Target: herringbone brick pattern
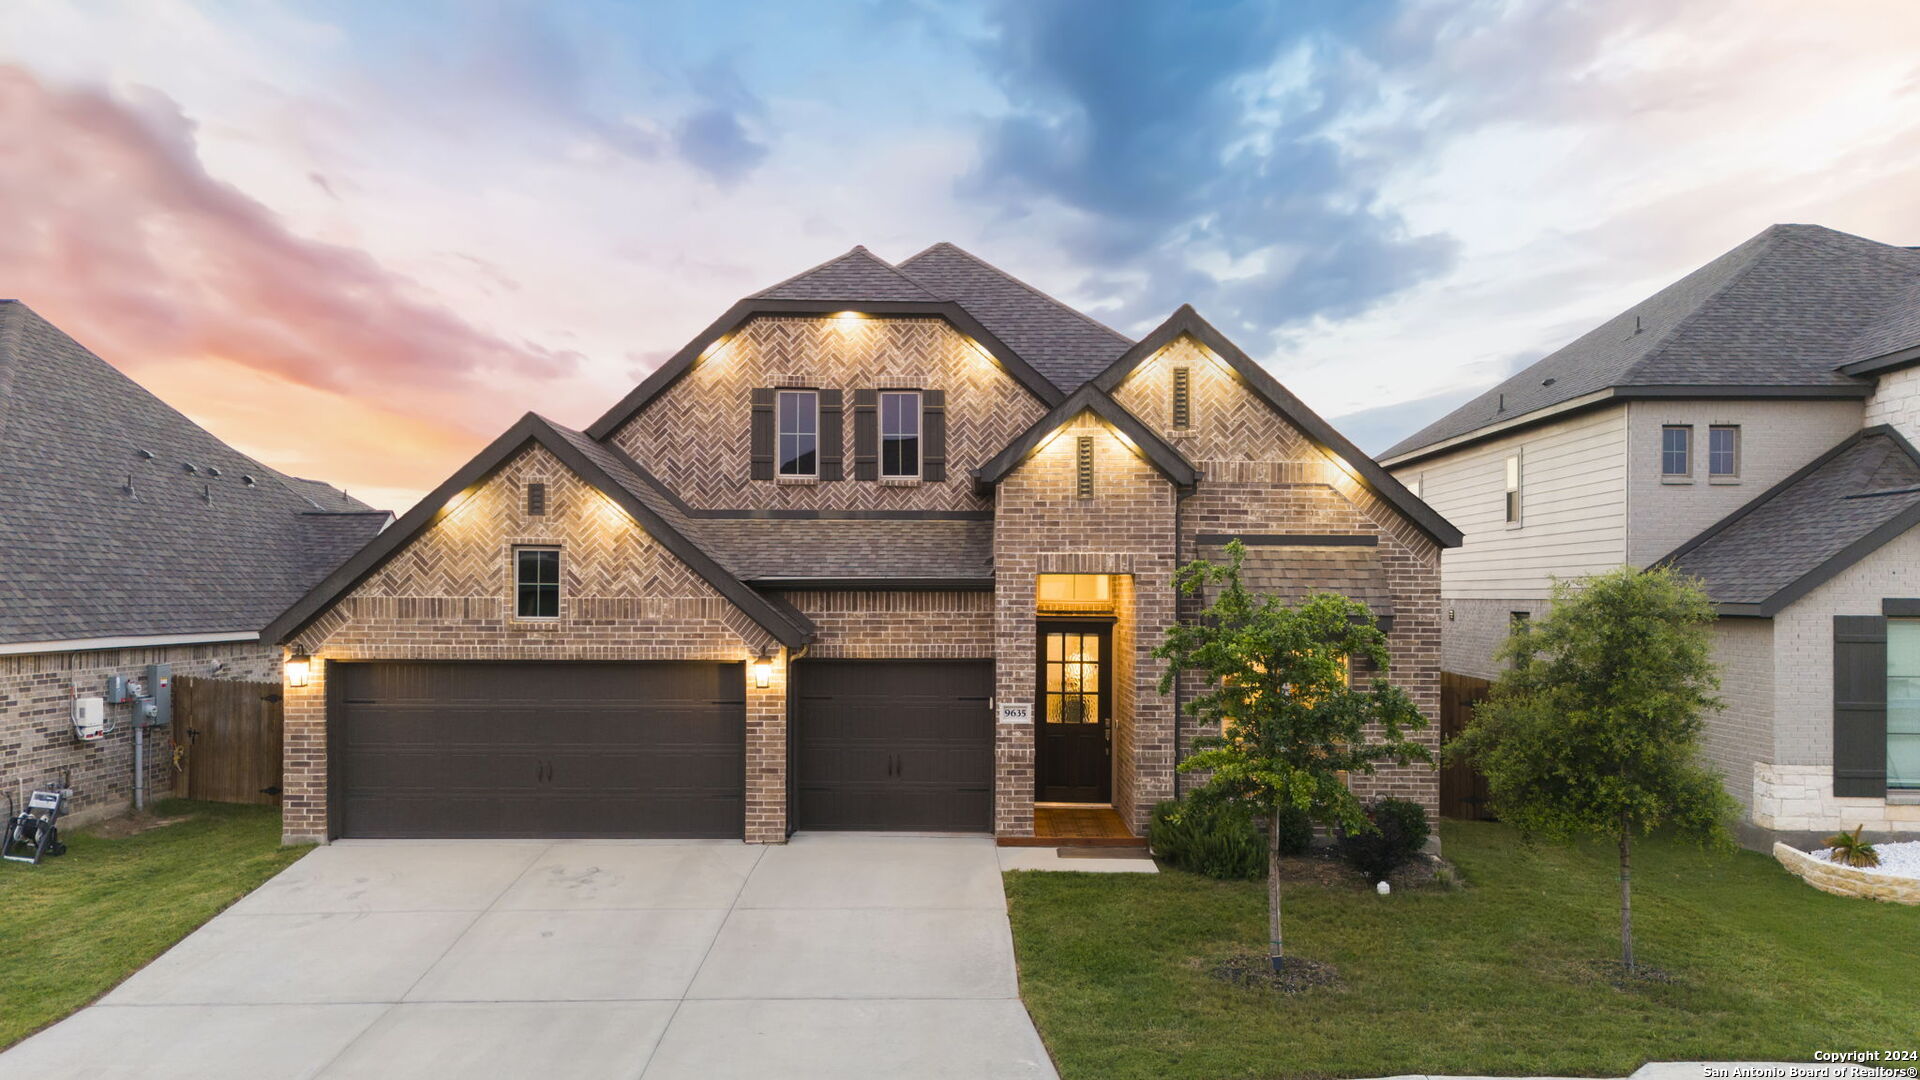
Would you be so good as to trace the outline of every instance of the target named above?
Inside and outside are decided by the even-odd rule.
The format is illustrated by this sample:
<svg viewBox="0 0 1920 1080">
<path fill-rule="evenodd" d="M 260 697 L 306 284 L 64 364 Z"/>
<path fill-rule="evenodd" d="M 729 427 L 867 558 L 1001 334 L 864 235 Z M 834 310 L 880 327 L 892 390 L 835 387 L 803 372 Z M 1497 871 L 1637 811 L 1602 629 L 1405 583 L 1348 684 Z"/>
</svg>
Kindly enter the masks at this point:
<svg viewBox="0 0 1920 1080">
<path fill-rule="evenodd" d="M 648 405 L 614 435 L 614 441 L 695 508 L 983 510 L 992 505 L 974 494 L 968 472 L 992 457 L 1046 412 L 1046 406 L 943 320 L 928 318 L 842 318 L 763 317 L 752 320 L 732 339 Z M 853 417 L 849 392 L 843 440 L 848 479 L 808 485 L 750 480 L 750 390 L 775 386 L 808 386 L 852 390 L 866 388 L 939 389 L 946 390 L 947 478 L 944 482 L 894 486 L 852 480 Z"/>
</svg>

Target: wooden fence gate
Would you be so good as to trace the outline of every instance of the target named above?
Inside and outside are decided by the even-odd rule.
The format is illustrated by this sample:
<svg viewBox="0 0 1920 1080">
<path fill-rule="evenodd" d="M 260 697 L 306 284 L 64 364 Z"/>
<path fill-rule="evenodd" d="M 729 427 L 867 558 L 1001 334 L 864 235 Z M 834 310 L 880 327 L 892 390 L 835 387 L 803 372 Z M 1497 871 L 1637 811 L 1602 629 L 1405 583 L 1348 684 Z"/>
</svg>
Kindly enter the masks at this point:
<svg viewBox="0 0 1920 1080">
<path fill-rule="evenodd" d="M 1464 762 L 1448 760 L 1440 768 L 1440 814 L 1444 817 L 1472 820 L 1491 820 L 1492 816 L 1487 809 L 1488 787 L 1486 779 Z M 1491 684 L 1488 680 L 1441 672 L 1441 739 L 1443 746 L 1465 731 L 1473 706 L 1488 695 Z"/>
<path fill-rule="evenodd" d="M 175 795 L 186 798 L 233 803 L 277 804 L 281 802 L 283 727 L 282 689 L 278 683 L 180 677 L 175 679 L 173 734 L 177 761 Z"/>
</svg>

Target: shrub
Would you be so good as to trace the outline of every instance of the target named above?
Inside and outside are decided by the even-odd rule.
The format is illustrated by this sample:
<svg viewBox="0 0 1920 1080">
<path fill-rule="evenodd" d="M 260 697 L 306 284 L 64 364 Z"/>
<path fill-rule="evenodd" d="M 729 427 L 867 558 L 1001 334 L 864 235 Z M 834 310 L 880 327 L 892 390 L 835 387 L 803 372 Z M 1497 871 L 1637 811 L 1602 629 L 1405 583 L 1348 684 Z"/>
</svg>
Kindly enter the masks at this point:
<svg viewBox="0 0 1920 1080">
<path fill-rule="evenodd" d="M 1151 819 L 1149 837 L 1153 851 L 1174 866 L 1215 878 L 1234 880 L 1250 880 L 1265 877 L 1267 863 L 1265 839 L 1248 808 L 1235 803 L 1189 800 L 1158 803 Z"/>
<path fill-rule="evenodd" d="M 1299 856 L 1307 854 L 1311 847 L 1313 836 L 1313 823 L 1307 812 L 1297 809 L 1282 810 L 1280 818 L 1280 854 L 1288 856 Z"/>
<path fill-rule="evenodd" d="M 1831 861 L 1854 867 L 1878 867 L 1879 859 L 1875 845 L 1862 840 L 1863 824 L 1851 833 L 1839 832 L 1827 838 L 1826 842 L 1830 850 L 1827 858 Z"/>
<path fill-rule="evenodd" d="M 1396 870 L 1410 861 L 1423 849 L 1430 832 L 1424 809 L 1419 804 L 1400 799 L 1387 798 L 1376 801 L 1366 808 L 1366 815 L 1375 828 L 1369 832 L 1349 831 L 1342 836 L 1340 846 L 1343 857 L 1371 881 L 1385 880 Z"/>
</svg>

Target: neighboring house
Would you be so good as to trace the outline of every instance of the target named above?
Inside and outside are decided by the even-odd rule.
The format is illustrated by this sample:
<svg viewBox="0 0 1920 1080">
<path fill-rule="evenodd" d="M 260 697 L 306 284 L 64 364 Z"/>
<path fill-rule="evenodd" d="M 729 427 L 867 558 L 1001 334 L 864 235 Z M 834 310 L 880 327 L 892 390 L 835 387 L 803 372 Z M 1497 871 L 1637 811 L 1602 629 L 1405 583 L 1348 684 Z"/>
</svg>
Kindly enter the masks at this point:
<svg viewBox="0 0 1920 1080">
<path fill-rule="evenodd" d="M 132 704 L 111 704 L 104 711 L 117 730 L 92 743 L 76 740 L 71 717 L 74 698 L 103 696 L 109 674 L 144 678 L 148 664 L 167 664 L 173 675 L 276 680 L 279 652 L 259 639 L 262 626 L 391 520 L 322 483 L 283 476 L 222 443 L 17 301 L 0 301 L 0 788 L 8 793 L 71 781 L 75 811 L 87 815 L 122 808 L 133 792 Z M 145 764 L 149 791 L 164 795 L 173 790 L 170 734 L 156 728 Z"/>
<path fill-rule="evenodd" d="M 1542 613 L 1553 578 L 1666 562 L 1702 579 L 1721 614 L 1717 635 L 1727 708 L 1710 722 L 1707 752 L 1760 830 L 1817 835 L 1860 824 L 1880 833 L 1920 833 L 1920 534 L 1920 463 L 1912 444 L 1920 426 L 1920 253 L 1815 226 L 1781 224 L 1767 230 L 1408 438 L 1382 456 L 1387 468 L 1465 531 L 1465 545 L 1443 557 L 1444 669 L 1480 679 L 1498 675 L 1492 653 L 1514 619 Z"/>
<path fill-rule="evenodd" d="M 1176 794 L 1175 752 L 1194 736 L 1151 653 L 1179 607 L 1171 581 L 1178 565 L 1243 537 L 1259 582 L 1291 598 L 1324 587 L 1361 596 L 1389 626 L 1395 677 L 1431 717 L 1438 706 L 1439 551 L 1457 532 L 1186 307 L 1136 343 L 948 244 L 892 266 L 860 248 L 738 303 L 584 432 L 529 414 L 268 628 L 289 649 L 286 828 L 289 840 L 353 836 L 708 836 L 777 843 L 797 828 L 1035 833 L 1036 805 L 1113 806 L 1120 828 L 1143 834 L 1152 804 Z M 1436 804 L 1434 771 L 1410 766 L 1356 785 Z"/>
</svg>

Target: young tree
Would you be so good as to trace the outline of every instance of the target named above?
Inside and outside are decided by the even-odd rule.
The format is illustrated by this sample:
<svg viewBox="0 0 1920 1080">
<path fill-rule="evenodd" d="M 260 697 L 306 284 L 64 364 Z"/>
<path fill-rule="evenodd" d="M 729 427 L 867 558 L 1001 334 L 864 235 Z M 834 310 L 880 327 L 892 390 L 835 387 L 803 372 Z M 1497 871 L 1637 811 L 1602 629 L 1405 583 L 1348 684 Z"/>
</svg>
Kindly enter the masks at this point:
<svg viewBox="0 0 1920 1080">
<path fill-rule="evenodd" d="M 1177 767 L 1211 774 L 1193 797 L 1244 801 L 1263 815 L 1269 826 L 1268 888 L 1271 968 L 1277 973 L 1283 966 L 1279 864 L 1282 815 L 1289 809 L 1304 812 L 1314 821 L 1349 831 L 1373 828 L 1345 781 L 1347 775 L 1372 773 L 1381 761 L 1432 761 L 1428 748 L 1407 738 L 1406 733 L 1428 723 L 1404 692 L 1378 677 L 1366 689 L 1350 686 L 1349 659 L 1365 657 L 1382 676 L 1389 668 L 1385 637 L 1364 605 L 1337 594 L 1314 594 L 1295 607 L 1248 590 L 1242 582 L 1243 545 L 1231 542 L 1226 566 L 1197 560 L 1178 572 L 1175 584 L 1187 596 L 1218 588 L 1200 621 L 1172 626 L 1153 654 L 1171 662 L 1158 687 L 1164 695 L 1184 670 L 1202 674 L 1208 687 L 1186 706 L 1201 724 L 1218 725 L 1222 734 L 1195 739 L 1196 752 Z"/>
<path fill-rule="evenodd" d="M 1644 572 L 1627 567 L 1576 582 L 1556 582 L 1551 610 L 1542 620 L 1518 622 L 1498 656 L 1511 663 L 1447 753 L 1467 756 L 1488 779 L 1493 810 L 1525 835 L 1565 840 L 1583 831 L 1612 837 L 1618 849 L 1622 961 L 1629 971 L 1635 966 L 1631 912 L 1631 839 L 1663 827 L 1708 846 L 1731 847 L 1727 822 L 1737 809 L 1716 775 L 1698 763 L 1704 714 L 1721 706 L 1709 631 L 1716 617 L 1709 599 L 1695 582 L 1664 567 Z"/>
</svg>

